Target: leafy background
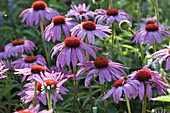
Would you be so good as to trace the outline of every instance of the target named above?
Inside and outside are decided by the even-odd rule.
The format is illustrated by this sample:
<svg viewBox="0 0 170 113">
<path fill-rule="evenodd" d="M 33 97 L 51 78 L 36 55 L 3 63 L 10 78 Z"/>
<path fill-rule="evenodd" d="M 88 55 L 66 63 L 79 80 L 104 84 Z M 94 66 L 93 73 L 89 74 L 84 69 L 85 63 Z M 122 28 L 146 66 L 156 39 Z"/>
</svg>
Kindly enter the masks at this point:
<svg viewBox="0 0 170 113">
<path fill-rule="evenodd" d="M 30 27 L 25 25 L 21 23 L 21 18 L 18 17 L 19 15 L 24 9 L 29 8 L 34 0 L 0 0 L 0 47 L 4 46 L 9 43 L 14 39 L 21 38 L 32 40 L 37 45 L 38 49 L 34 51 L 34 54 L 40 54 L 44 55 L 42 47 L 39 42 L 40 34 L 41 33 L 37 32 L 38 27 Z M 6 79 L 0 80 L 0 113 L 10 113 L 16 109 L 20 109 L 20 107 L 27 107 L 19 99 L 17 95 L 23 88 L 24 83 L 21 83 L 21 77 L 12 74 L 12 72 L 9 72 Z M 155 13 L 154 10 L 153 0 L 113 0 L 113 8 L 121 9 L 128 13 L 131 16 L 133 23 L 138 23 L 138 5 L 141 7 L 141 17 L 145 18 L 154 16 Z M 140 60 L 139 53 L 138 45 L 132 44 L 130 40 L 131 34 L 128 32 L 121 32 L 118 27 L 118 24 L 116 24 L 116 32 L 119 39 L 125 61 L 125 65 L 131 68 L 128 73 L 129 74 L 135 70 L 143 68 Z M 84 86 L 84 79 L 86 75 L 85 74 L 79 78 L 77 89 L 78 87 L 77 113 L 89 113 L 90 104 L 89 103 L 89 89 Z M 70 90 L 67 95 L 64 95 L 64 101 L 62 102 L 59 101 L 56 106 L 57 113 L 69 113 L 72 108 L 73 96 L 73 84 L 70 79 L 64 86 Z M 93 79 L 92 85 L 93 91 L 93 99 L 94 105 L 96 110 L 100 113 L 104 112 L 104 107 L 102 97 L 101 88 L 98 82 L 97 77 Z M 160 21 L 161 24 L 168 26 L 170 22 L 170 0 L 158 0 L 159 7 Z M 65 15 L 70 8 L 68 1 L 70 0 L 45 0 L 49 6 L 57 10 L 61 15 Z M 91 10 L 95 11 L 98 8 L 108 9 L 108 0 L 72 0 L 72 4 L 76 4 L 84 2 L 91 5 Z M 170 100 L 170 96 L 162 98 L 158 98 L 159 101 L 150 101 L 148 105 L 148 112 L 150 112 L 154 109 L 165 109 L 170 111 L 170 104 L 164 101 Z M 103 42 L 99 40 L 96 41 L 95 45 L 103 48 L 103 51 L 97 53 L 98 56 L 103 55 L 107 56 L 107 58 L 111 58 L 111 38 L 108 38 Z M 109 113 L 126 112 L 126 104 L 123 98 L 119 104 L 115 104 L 112 98 L 108 98 L 109 108 Z M 131 101 L 132 113 L 136 113 L 141 112 L 141 101 L 138 99 Z M 152 48 L 148 45 L 144 45 L 145 55 L 145 64 L 149 64 L 152 62 L 149 58 L 152 53 Z M 122 58 L 117 48 L 117 44 L 115 44 L 113 57 L 114 57 L 114 61 L 122 63 Z M 164 43 L 157 45 L 157 50 L 161 49 L 170 44 L 169 38 L 164 38 Z M 55 44 L 51 42 L 47 45 L 50 56 L 50 50 Z M 113 83 L 106 83 L 105 89 L 109 90 Z M 151 68 L 158 71 L 157 65 L 150 65 L 150 69 Z M 51 62 L 54 68 L 55 65 L 55 57 Z M 154 97 L 158 96 L 153 89 L 153 95 Z M 138 29 L 133 26 L 132 30 L 135 32 Z M 45 26 L 51 22 L 46 20 Z M 18 58 L 12 58 L 13 61 Z M 167 73 L 169 72 L 164 72 L 164 76 Z M 140 6 L 139 1 L 141 1 Z"/>
</svg>

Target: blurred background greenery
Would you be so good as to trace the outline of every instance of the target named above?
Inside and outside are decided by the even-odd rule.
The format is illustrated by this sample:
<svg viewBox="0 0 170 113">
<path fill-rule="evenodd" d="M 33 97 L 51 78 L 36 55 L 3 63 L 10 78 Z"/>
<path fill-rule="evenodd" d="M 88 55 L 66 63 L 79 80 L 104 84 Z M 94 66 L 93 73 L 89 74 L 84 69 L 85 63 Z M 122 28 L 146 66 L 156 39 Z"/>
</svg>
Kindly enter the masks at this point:
<svg viewBox="0 0 170 113">
<path fill-rule="evenodd" d="M 9 43 L 14 39 L 21 38 L 32 40 L 37 46 L 38 50 L 34 51 L 34 54 L 44 54 L 42 50 L 41 44 L 39 44 L 39 38 L 41 38 L 36 26 L 30 27 L 23 24 L 18 16 L 24 9 L 29 8 L 34 0 L 0 0 L 0 47 L 4 46 Z M 21 78 L 11 73 L 7 73 L 8 77 L 4 80 L 0 80 L 0 113 L 9 113 L 13 111 L 19 104 L 23 104 L 19 99 L 17 95 L 23 88 L 23 83 L 19 82 Z M 123 10 L 130 15 L 133 23 L 138 23 L 139 20 L 137 18 L 139 15 L 138 11 L 138 7 L 142 8 L 141 9 L 141 18 L 153 17 L 155 14 L 153 0 L 113 0 L 113 7 L 119 9 Z M 117 36 L 121 44 L 124 60 L 125 58 L 125 65 L 132 69 L 127 73 L 129 74 L 133 71 L 142 68 L 142 63 L 141 65 L 139 55 L 138 45 L 132 44 L 130 40 L 131 34 L 127 32 L 121 32 L 118 27 L 116 24 L 117 30 L 116 28 Z M 90 10 L 94 11 L 98 8 L 108 9 L 109 4 L 108 0 L 45 0 L 48 4 L 48 6 L 53 8 L 57 10 L 61 15 L 65 15 L 70 8 L 70 4 L 76 4 L 85 2 L 87 6 L 89 3 L 91 6 Z M 88 88 L 84 88 L 84 79 L 86 75 L 85 74 L 79 79 L 78 92 L 77 113 L 89 113 L 90 104 L 89 103 L 89 93 Z M 72 81 L 68 81 L 64 86 L 71 91 L 66 95 L 64 97 L 64 102 L 58 102 L 56 106 L 58 113 L 69 113 L 72 108 L 73 94 L 73 88 Z M 160 23 L 166 26 L 170 25 L 170 0 L 158 0 L 159 7 Z M 98 113 L 104 112 L 104 107 L 100 87 L 97 81 L 94 79 L 92 83 L 93 92 L 93 96 L 94 106 L 98 108 Z M 115 104 L 111 97 L 108 101 L 109 105 L 109 113 L 126 112 L 126 104 L 124 99 L 119 104 Z M 100 53 L 99 51 L 98 55 L 104 55 L 110 58 L 111 54 L 110 55 L 111 45 L 111 39 L 107 38 L 104 43 L 98 39 L 95 45 L 104 49 Z M 170 103 L 159 102 L 151 101 L 148 105 L 148 112 L 150 112 L 154 109 L 165 109 L 170 110 Z M 137 100 L 131 100 L 132 113 L 141 113 L 141 101 Z M 148 60 L 150 55 L 153 51 L 149 45 L 144 45 L 146 64 L 150 64 L 151 60 Z M 120 54 L 117 49 L 117 45 L 114 45 L 114 61 L 122 63 L 122 59 Z M 158 50 L 164 47 L 169 44 L 169 39 L 165 38 L 165 42 L 156 46 Z M 49 53 L 54 44 L 50 42 L 47 45 Z M 113 83 L 106 83 L 107 91 Z M 135 32 L 138 29 L 133 26 L 132 30 Z M 158 70 L 156 66 L 151 66 L 152 69 Z M 153 90 L 153 97 L 158 96 Z M 45 26 L 51 22 L 46 20 Z M 50 62 L 55 66 L 55 60 Z M 138 2 L 141 1 L 141 3 Z"/>
</svg>

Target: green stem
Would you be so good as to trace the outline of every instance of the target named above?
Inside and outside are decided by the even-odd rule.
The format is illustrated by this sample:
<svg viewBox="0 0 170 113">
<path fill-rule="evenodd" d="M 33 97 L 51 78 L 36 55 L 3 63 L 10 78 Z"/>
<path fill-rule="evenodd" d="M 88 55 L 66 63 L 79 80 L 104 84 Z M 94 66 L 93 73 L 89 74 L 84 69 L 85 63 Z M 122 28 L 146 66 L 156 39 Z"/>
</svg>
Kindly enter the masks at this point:
<svg viewBox="0 0 170 113">
<path fill-rule="evenodd" d="M 49 110 L 53 108 L 52 105 L 52 101 L 51 100 L 52 96 L 51 98 L 52 95 L 49 91 L 48 93 L 48 99 L 47 97 L 48 104 L 48 108 Z"/>
<path fill-rule="evenodd" d="M 109 8 L 112 8 L 113 6 L 112 0 L 109 0 L 108 4 L 109 2 Z"/>
<path fill-rule="evenodd" d="M 158 1 L 156 0 L 154 0 L 155 13 L 155 14 L 157 18 L 157 19 L 156 21 L 158 26 L 159 22 L 159 12 Z"/>
<path fill-rule="evenodd" d="M 90 107 L 91 113 L 93 113 L 93 104 L 92 95 L 92 91 L 91 82 L 90 80 L 89 86 L 90 98 Z"/>
<path fill-rule="evenodd" d="M 112 29 L 111 40 L 112 40 L 111 53 L 111 58 L 113 61 L 114 52 L 114 48 L 113 50 L 114 46 L 113 48 L 114 44 L 115 35 L 115 31 L 114 22 L 111 27 Z"/>
<path fill-rule="evenodd" d="M 33 106 L 36 106 L 36 97 L 37 85 L 37 81 L 35 81 L 34 84 L 34 97 L 33 102 Z"/>
<path fill-rule="evenodd" d="M 73 113 L 74 113 L 76 100 L 77 100 L 77 84 L 76 77 L 74 77 L 75 79 L 73 84 L 74 86 L 74 94 L 73 107 Z M 76 68 L 74 68 L 73 71 L 74 74 L 76 74 Z"/>
<path fill-rule="evenodd" d="M 44 28 L 43 23 L 40 19 L 39 25 L 40 24 L 41 38 L 44 50 L 45 54 L 45 57 L 47 61 L 47 66 L 50 67 L 50 61 L 48 56 L 46 44 L 43 38 L 42 39 L 44 32 Z"/>
<path fill-rule="evenodd" d="M 89 84 L 89 85 L 90 99 L 90 107 L 91 113 L 93 113 L 93 106 L 92 93 L 91 80 Z M 86 60 L 89 61 L 90 59 L 89 60 L 89 55 L 87 51 L 86 54 Z M 89 44 L 88 38 L 86 36 L 86 44 Z"/>
<path fill-rule="evenodd" d="M 157 25 L 159 25 L 159 14 L 158 1 L 156 0 L 154 0 L 154 2 L 155 14 L 157 18 L 156 21 Z M 156 41 L 154 39 L 153 52 L 156 52 Z"/>
<path fill-rule="evenodd" d="M 146 92 L 146 88 L 144 94 L 144 95 L 142 103 L 142 113 L 146 113 L 147 100 Z"/>
<path fill-rule="evenodd" d="M 106 113 L 108 113 L 108 105 L 107 100 L 104 100 L 104 104 L 106 109 Z M 102 92 L 103 98 L 105 94 L 104 88 L 104 85 L 101 85 Z"/>
<path fill-rule="evenodd" d="M 128 109 L 128 113 L 131 113 L 130 103 L 128 98 L 125 96 L 127 108 Z"/>
<path fill-rule="evenodd" d="M 137 12 L 138 24 L 138 28 L 140 28 L 141 18 L 141 0 L 138 0 L 137 9 L 138 11 Z"/>
<path fill-rule="evenodd" d="M 139 44 L 139 50 L 141 58 L 142 66 L 144 65 L 144 57 L 142 44 Z"/>
</svg>

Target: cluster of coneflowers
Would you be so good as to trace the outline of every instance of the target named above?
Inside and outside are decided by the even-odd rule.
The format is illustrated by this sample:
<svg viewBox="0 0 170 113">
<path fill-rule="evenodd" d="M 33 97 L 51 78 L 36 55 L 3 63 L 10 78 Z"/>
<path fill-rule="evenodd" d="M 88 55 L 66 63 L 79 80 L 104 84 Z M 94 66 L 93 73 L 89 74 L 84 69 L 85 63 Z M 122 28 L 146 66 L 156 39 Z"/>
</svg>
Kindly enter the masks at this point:
<svg viewBox="0 0 170 113">
<path fill-rule="evenodd" d="M 120 28 L 124 30 L 124 25 L 129 28 L 131 21 L 130 16 L 126 13 L 124 11 L 111 8 L 107 10 L 99 9 L 96 12 L 90 11 L 90 5 L 86 6 L 85 4 L 71 5 L 71 10 L 65 15 L 61 15 L 55 10 L 51 8 L 43 1 L 35 1 L 30 8 L 25 10 L 19 15 L 22 19 L 22 22 L 30 26 L 37 25 L 35 26 L 40 26 L 40 31 L 42 35 L 42 41 L 46 55 L 45 59 L 42 55 L 34 55 L 33 50 L 37 49 L 36 45 L 31 40 L 21 39 L 17 39 L 8 44 L 4 47 L 0 49 L 0 79 L 5 78 L 4 73 L 13 68 L 15 74 L 22 76 L 22 82 L 27 81 L 29 82 L 24 85 L 24 90 L 18 94 L 24 103 L 34 103 L 27 109 L 14 112 L 17 113 L 53 113 L 53 106 L 58 100 L 63 100 L 61 95 L 67 93 L 68 91 L 63 85 L 68 79 L 72 79 L 75 83 L 82 74 L 86 74 L 85 83 L 86 88 L 90 85 L 92 77 L 96 74 L 98 76 L 100 85 L 104 85 L 105 81 L 110 82 L 114 82 L 112 87 L 103 98 L 104 100 L 111 96 L 112 96 L 115 103 L 119 102 L 121 98 L 125 96 L 128 106 L 129 105 L 129 99 L 134 99 L 138 97 L 142 100 L 146 100 L 146 96 L 150 100 L 152 97 L 152 86 L 155 86 L 156 90 L 161 94 L 166 94 L 166 89 L 170 88 L 163 80 L 159 72 L 153 71 L 146 66 L 139 70 L 127 76 L 126 72 L 129 68 L 119 63 L 113 61 L 103 56 L 96 56 L 96 51 L 101 50 L 101 48 L 94 46 L 94 45 L 98 37 L 101 40 L 111 37 L 112 30 L 109 28 L 117 21 L 120 27 Z M 151 47 L 156 40 L 159 44 L 163 42 L 162 34 L 170 38 L 170 33 L 161 25 L 156 24 L 153 19 L 149 19 L 144 26 L 143 26 L 134 34 L 134 38 L 132 42 L 143 44 L 150 43 Z M 154 63 L 162 61 L 167 58 L 166 66 L 166 70 L 170 69 L 170 47 L 163 49 L 152 54 L 152 58 L 155 59 Z M 51 41 L 56 44 L 52 49 L 51 59 L 52 58 L 57 55 L 56 64 L 56 68 L 50 68 L 50 62 L 45 60 L 49 60 L 44 40 L 48 42 Z M 11 63 L 12 67 L 5 65 L 5 59 L 9 59 L 12 57 L 20 57 L 20 59 L 16 60 Z M 44 105 L 48 105 L 48 110 L 39 111 L 40 103 Z M 51 23 L 44 29 L 43 24 L 45 20 L 51 20 Z M 130 112 L 130 105 L 128 107 L 128 112 Z M 30 53 L 31 55 L 26 55 L 26 53 Z M 61 36 L 63 32 L 65 36 Z M 66 68 L 70 70 L 65 71 Z"/>
</svg>

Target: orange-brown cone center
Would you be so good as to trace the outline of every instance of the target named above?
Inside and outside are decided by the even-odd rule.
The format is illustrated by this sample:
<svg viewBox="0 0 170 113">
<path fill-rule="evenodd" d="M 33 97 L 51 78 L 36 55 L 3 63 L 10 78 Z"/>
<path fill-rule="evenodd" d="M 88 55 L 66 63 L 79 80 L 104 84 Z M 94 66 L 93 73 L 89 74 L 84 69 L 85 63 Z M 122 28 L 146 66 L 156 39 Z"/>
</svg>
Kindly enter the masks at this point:
<svg viewBox="0 0 170 113">
<path fill-rule="evenodd" d="M 23 60 L 27 63 L 34 63 L 32 62 L 36 61 L 36 57 L 34 56 L 28 56 Z"/>
<path fill-rule="evenodd" d="M 122 86 L 125 82 L 126 81 L 125 78 L 122 78 L 114 82 L 113 86 L 116 87 Z"/>
<path fill-rule="evenodd" d="M 96 24 L 92 21 L 86 21 L 85 23 L 84 21 L 82 25 L 83 29 L 84 29 L 88 31 L 91 31 L 96 29 Z"/>
<path fill-rule="evenodd" d="M 55 25 L 61 25 L 65 23 L 65 16 L 57 16 L 53 18 L 52 21 L 54 24 Z"/>
<path fill-rule="evenodd" d="M 40 10 L 44 10 L 47 6 L 47 4 L 43 1 L 36 1 L 32 4 L 32 8 L 36 11 Z"/>
<path fill-rule="evenodd" d="M 31 66 L 31 72 L 35 74 L 40 74 L 40 72 L 43 72 L 43 74 L 46 70 L 46 68 L 42 66 L 38 65 L 35 65 Z"/>
<path fill-rule="evenodd" d="M 149 24 L 145 26 L 146 31 L 150 31 L 148 32 L 153 31 L 151 32 L 156 31 L 159 29 L 159 28 L 157 24 Z"/>
<path fill-rule="evenodd" d="M 64 40 L 64 43 L 66 47 L 70 48 L 74 48 L 78 47 L 81 43 L 80 39 L 76 37 L 72 36 L 73 37 L 69 37 Z"/>
<path fill-rule="evenodd" d="M 147 81 L 150 79 L 151 79 L 152 74 L 151 73 L 150 71 L 142 69 L 143 70 L 139 70 L 136 75 L 136 79 L 142 82 Z"/>
<path fill-rule="evenodd" d="M 118 15 L 119 11 L 116 9 L 112 8 L 108 10 L 107 10 L 106 14 L 110 16 L 114 16 Z"/>
<path fill-rule="evenodd" d="M 23 42 L 26 40 L 23 39 L 17 39 L 12 41 L 13 46 L 22 45 L 26 42 Z"/>
<path fill-rule="evenodd" d="M 104 68 L 108 67 L 109 60 L 106 58 L 102 56 L 97 58 L 94 60 L 94 66 L 97 68 Z"/>
</svg>

